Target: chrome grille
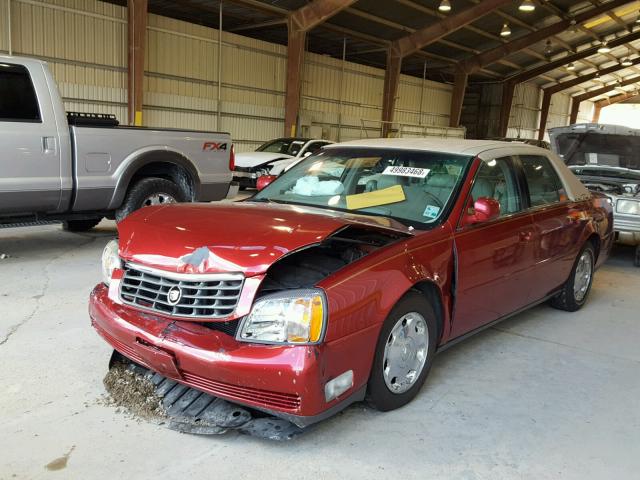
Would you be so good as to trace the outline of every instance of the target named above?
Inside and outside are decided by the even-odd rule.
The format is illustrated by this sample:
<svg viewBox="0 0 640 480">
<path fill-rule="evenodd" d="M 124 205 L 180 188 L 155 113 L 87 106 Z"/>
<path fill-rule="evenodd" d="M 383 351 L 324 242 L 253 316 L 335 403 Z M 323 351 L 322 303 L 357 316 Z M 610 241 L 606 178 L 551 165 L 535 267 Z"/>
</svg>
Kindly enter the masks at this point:
<svg viewBox="0 0 640 480">
<path fill-rule="evenodd" d="M 163 314 L 185 317 L 202 318 L 226 317 L 232 314 L 238 303 L 244 279 L 243 274 L 180 274 L 167 272 L 131 264 L 126 264 L 120 286 L 120 296 L 123 303 L 151 310 Z M 178 287 L 180 292 L 179 298 L 175 304 L 169 300 L 169 290 L 177 290 L 173 287 Z"/>
</svg>

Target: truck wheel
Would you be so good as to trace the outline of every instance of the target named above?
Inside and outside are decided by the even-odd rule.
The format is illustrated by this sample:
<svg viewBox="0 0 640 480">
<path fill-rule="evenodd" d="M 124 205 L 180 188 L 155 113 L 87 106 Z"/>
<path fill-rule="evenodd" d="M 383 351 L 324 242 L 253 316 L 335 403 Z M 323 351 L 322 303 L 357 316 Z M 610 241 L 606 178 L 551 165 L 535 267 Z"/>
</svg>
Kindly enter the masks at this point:
<svg viewBox="0 0 640 480">
<path fill-rule="evenodd" d="M 123 203 L 115 212 L 115 217 L 117 222 L 121 221 L 134 211 L 146 206 L 170 204 L 171 203 L 184 202 L 188 200 L 187 194 L 176 184 L 166 179 L 152 177 L 142 179 L 134 184 L 127 193 Z"/>
<path fill-rule="evenodd" d="M 97 218 L 78 220 L 67 220 L 63 222 L 63 230 L 71 232 L 84 232 L 89 230 L 98 225 L 101 221 L 102 217 Z"/>
<path fill-rule="evenodd" d="M 558 309 L 573 312 L 579 310 L 586 302 L 591 288 L 595 266 L 595 254 L 593 244 L 589 241 L 585 245 L 580 252 L 574 264 L 569 278 L 563 287 L 562 291 L 550 301 L 551 306 Z"/>
<path fill-rule="evenodd" d="M 640 245 L 637 245 L 635 251 L 635 255 L 634 264 L 636 267 L 640 267 Z"/>
<path fill-rule="evenodd" d="M 436 351 L 437 320 L 433 309 L 423 296 L 415 292 L 409 292 L 396 304 L 383 324 L 377 345 L 375 357 L 367 386 L 367 402 L 380 411 L 389 411 L 400 407 L 408 403 L 417 395 L 429 372 Z"/>
</svg>

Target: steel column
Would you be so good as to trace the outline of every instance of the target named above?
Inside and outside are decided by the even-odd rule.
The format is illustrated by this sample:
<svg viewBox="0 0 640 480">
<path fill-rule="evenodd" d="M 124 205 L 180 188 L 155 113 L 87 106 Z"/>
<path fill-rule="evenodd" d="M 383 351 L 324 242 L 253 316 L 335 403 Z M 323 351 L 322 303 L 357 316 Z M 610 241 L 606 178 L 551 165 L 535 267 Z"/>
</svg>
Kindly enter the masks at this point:
<svg viewBox="0 0 640 480">
<path fill-rule="evenodd" d="M 506 138 L 513 101 L 516 84 L 510 81 L 505 81 L 503 85 L 502 99 L 499 122 L 499 135 Z"/>
<path fill-rule="evenodd" d="M 600 118 L 601 111 L 603 107 L 599 106 L 601 105 L 596 104 L 594 110 L 593 116 L 592 119 L 592 123 L 598 123 Z"/>
<path fill-rule="evenodd" d="M 300 104 L 301 74 L 304 56 L 304 48 L 306 37 L 306 32 L 295 29 L 290 20 L 288 24 L 289 31 L 288 35 L 287 58 L 287 68 L 285 106 L 285 121 L 284 136 L 296 136 L 298 128 L 298 116 Z"/>
<path fill-rule="evenodd" d="M 569 124 L 575 124 L 577 121 L 577 119 L 579 112 L 581 102 L 578 98 L 573 98 L 571 108 Z"/>
<path fill-rule="evenodd" d="M 218 40 L 217 84 L 217 91 L 216 114 L 216 128 L 219 132 L 221 129 L 221 96 L 222 74 L 222 50 L 223 46 L 222 41 L 223 26 L 222 7 L 222 1 L 219 4 L 219 17 Z"/>
<path fill-rule="evenodd" d="M 144 66 L 145 54 L 145 44 L 147 21 L 147 0 L 128 0 L 127 4 L 128 10 L 128 115 L 129 125 L 143 125 L 142 113 L 143 105 Z"/>
<path fill-rule="evenodd" d="M 454 86 L 452 94 L 450 117 L 450 127 L 458 127 L 460 123 L 462 109 L 467 85 L 468 77 L 467 73 L 457 68 L 454 77 Z"/>
<path fill-rule="evenodd" d="M 552 93 L 546 90 L 543 90 L 543 98 L 540 116 L 540 121 L 538 133 L 538 139 L 543 140 L 550 108 Z"/>
<path fill-rule="evenodd" d="M 8 50 L 9 56 L 13 54 L 12 50 L 12 46 L 11 17 L 11 0 L 7 0 L 7 32 Z"/>
<path fill-rule="evenodd" d="M 383 98 L 382 123 L 382 137 L 388 137 L 392 124 L 399 81 L 402 61 L 401 57 L 394 55 L 390 49 L 387 54 L 387 66 L 385 72 Z"/>
<path fill-rule="evenodd" d="M 296 136 L 298 128 L 298 118 L 300 105 L 302 70 L 304 59 L 305 41 L 307 32 L 330 18 L 355 2 L 357 0 L 315 0 L 289 14 L 287 21 L 288 32 L 286 89 L 285 104 L 285 117 L 284 136 Z"/>
</svg>

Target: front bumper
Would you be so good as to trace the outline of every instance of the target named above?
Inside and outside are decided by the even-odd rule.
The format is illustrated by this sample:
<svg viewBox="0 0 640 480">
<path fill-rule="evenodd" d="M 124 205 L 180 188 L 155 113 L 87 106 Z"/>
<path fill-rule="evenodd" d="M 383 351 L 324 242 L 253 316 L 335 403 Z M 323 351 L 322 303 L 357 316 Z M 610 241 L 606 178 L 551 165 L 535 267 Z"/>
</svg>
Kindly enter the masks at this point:
<svg viewBox="0 0 640 480">
<path fill-rule="evenodd" d="M 616 212 L 614 215 L 614 231 L 616 232 L 617 242 L 630 245 L 640 245 L 640 216 L 624 215 Z"/>
<path fill-rule="evenodd" d="M 207 393 L 281 417 L 301 427 L 314 423 L 334 414 L 351 403 L 364 399 L 365 387 L 350 391 L 344 396 L 330 402 L 325 402 L 324 385 L 329 379 L 324 377 L 324 345 L 308 346 L 285 346 L 259 345 L 240 342 L 226 334 L 191 321 L 176 321 L 121 305 L 109 299 L 108 288 L 102 284 L 95 287 L 90 297 L 89 312 L 93 327 L 119 353 L 139 364 L 174 380 Z"/>
<path fill-rule="evenodd" d="M 255 188 L 257 184 L 257 180 L 260 176 L 256 172 L 246 171 L 240 171 L 236 170 L 233 174 L 233 181 L 238 183 L 241 188 Z"/>
</svg>

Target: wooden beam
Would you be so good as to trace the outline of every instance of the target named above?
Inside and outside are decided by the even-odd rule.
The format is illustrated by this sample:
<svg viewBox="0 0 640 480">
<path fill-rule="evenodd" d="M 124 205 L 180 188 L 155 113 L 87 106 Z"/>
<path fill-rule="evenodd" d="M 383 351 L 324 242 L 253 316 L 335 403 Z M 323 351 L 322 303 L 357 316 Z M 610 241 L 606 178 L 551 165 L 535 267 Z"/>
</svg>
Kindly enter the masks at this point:
<svg viewBox="0 0 640 480">
<path fill-rule="evenodd" d="M 590 91 L 572 98 L 572 109 L 570 117 L 570 123 L 575 123 L 578 115 L 580 103 L 595 97 L 606 94 L 620 87 L 631 85 L 640 82 L 640 75 L 638 75 L 624 80 L 623 82 L 617 82 L 614 84 L 605 86 L 595 90 Z"/>
<path fill-rule="evenodd" d="M 514 95 L 516 84 L 510 81 L 505 81 L 503 84 L 502 100 L 501 107 L 499 123 L 499 133 L 501 137 L 506 137 L 507 133 L 511 110 L 513 102 Z"/>
<path fill-rule="evenodd" d="M 468 74 L 474 73 L 479 69 L 496 62 L 503 58 L 526 48 L 533 44 L 544 40 L 553 35 L 559 34 L 572 26 L 571 20 L 564 19 L 548 26 L 520 37 L 512 41 L 467 59 L 459 64 Z M 576 23 L 581 23 L 597 16 L 604 14 L 609 10 L 625 4 L 630 3 L 629 0 L 612 0 L 606 4 L 595 7 L 576 15 L 574 19 Z"/>
<path fill-rule="evenodd" d="M 128 109 L 128 120 L 129 124 L 139 126 L 143 125 L 142 111 L 143 107 L 144 81 L 145 42 L 147 22 L 147 0 L 127 0 L 127 5 L 128 19 L 127 21 L 128 27 L 128 99 L 127 103 Z"/>
<path fill-rule="evenodd" d="M 592 123 L 598 123 L 599 121 L 602 108 L 602 107 L 596 104 L 594 108 L 594 112 L 592 118 Z"/>
<path fill-rule="evenodd" d="M 304 61 L 304 51 L 307 32 L 330 18 L 355 2 L 357 0 L 314 0 L 289 14 L 287 20 L 288 33 L 286 91 L 285 100 L 285 115 L 284 136 L 297 136 L 298 120 L 300 105 L 302 68 Z"/>
</svg>

